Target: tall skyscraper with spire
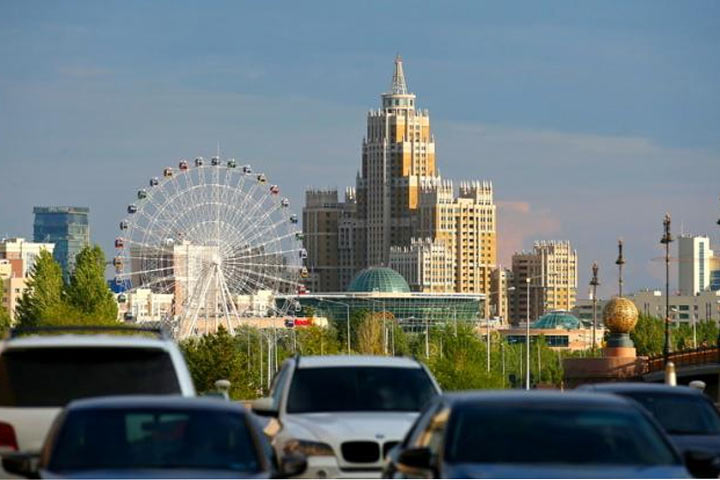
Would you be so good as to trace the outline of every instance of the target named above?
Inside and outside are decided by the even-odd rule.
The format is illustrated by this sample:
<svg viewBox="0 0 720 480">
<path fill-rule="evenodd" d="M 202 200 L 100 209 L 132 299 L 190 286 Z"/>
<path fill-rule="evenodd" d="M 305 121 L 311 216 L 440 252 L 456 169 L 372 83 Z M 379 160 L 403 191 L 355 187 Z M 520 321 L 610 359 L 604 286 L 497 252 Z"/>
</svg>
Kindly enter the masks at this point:
<svg viewBox="0 0 720 480">
<path fill-rule="evenodd" d="M 340 243 L 353 251 L 342 254 L 343 258 L 354 260 L 354 264 L 342 263 L 343 271 L 357 271 L 368 266 L 388 266 L 401 272 L 416 290 L 426 292 L 490 293 L 490 272 L 496 265 L 496 213 L 491 182 L 462 181 L 457 192 L 452 181 L 442 179 L 436 172 L 435 142 L 431 131 L 429 111 L 417 108 L 415 95 L 408 90 L 402 59 L 398 56 L 395 61 L 390 91 L 381 95 L 381 107 L 367 114 L 367 129 L 362 145 L 362 164 L 356 179 L 354 215 L 344 222 L 344 230 L 339 233 Z M 304 226 L 306 239 L 318 234 L 311 225 Z M 320 275 L 331 270 L 325 265 L 317 269 Z M 330 244 L 314 248 L 331 248 Z M 315 285 L 328 284 L 316 280 Z M 333 237 L 323 232 L 325 238 Z M 347 285 L 341 280 L 341 288 Z"/>
<path fill-rule="evenodd" d="M 402 61 L 399 56 L 395 60 L 395 67 L 390 92 L 381 95 L 382 105 L 380 109 L 369 111 L 367 119 L 367 129 L 362 148 L 362 168 L 356 184 L 359 217 L 364 220 L 366 232 L 367 261 L 369 265 L 388 265 L 391 245 L 408 245 L 418 226 L 419 189 L 422 177 L 435 175 L 435 144 L 431 132 L 428 112 L 416 109 L 416 96 L 408 91 Z"/>
</svg>

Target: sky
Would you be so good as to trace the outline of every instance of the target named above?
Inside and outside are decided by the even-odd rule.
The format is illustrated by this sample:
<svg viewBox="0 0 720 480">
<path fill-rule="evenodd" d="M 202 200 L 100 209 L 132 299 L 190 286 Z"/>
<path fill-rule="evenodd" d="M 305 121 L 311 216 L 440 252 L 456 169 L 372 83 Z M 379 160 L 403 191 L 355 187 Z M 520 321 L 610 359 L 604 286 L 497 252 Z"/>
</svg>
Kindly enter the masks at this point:
<svg viewBox="0 0 720 480">
<path fill-rule="evenodd" d="M 440 172 L 445 178 L 492 180 L 498 205 L 499 261 L 509 268 L 512 252 L 530 248 L 535 240 L 570 240 L 580 256 L 578 297 L 586 297 L 592 261 L 600 262 L 601 297 L 615 292 L 617 239 L 625 241 L 625 290 L 660 287 L 664 282 L 660 240 L 664 212 L 672 214 L 674 232 L 708 234 L 720 251 L 720 134 L 720 1 L 600 1 L 394 2 L 90 1 L 41 2 L 0 0 L 0 236 L 32 236 L 33 205 L 74 205 L 91 207 L 91 238 L 110 254 L 119 223 L 138 188 L 181 158 L 213 155 L 219 142 L 222 154 L 262 170 L 289 195 L 295 212 L 301 212 L 305 188 L 352 186 L 360 163 L 367 110 L 379 107 L 379 95 L 389 89 L 395 54 L 402 55 L 409 89 L 417 95 L 417 105 L 430 111 Z"/>
</svg>

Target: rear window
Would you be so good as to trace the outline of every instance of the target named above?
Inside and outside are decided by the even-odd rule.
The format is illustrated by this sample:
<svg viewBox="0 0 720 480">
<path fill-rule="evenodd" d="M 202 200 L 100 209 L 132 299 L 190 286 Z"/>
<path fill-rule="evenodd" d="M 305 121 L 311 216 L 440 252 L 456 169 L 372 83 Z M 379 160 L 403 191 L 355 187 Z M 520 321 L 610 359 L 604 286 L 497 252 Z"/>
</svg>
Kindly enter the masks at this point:
<svg viewBox="0 0 720 480">
<path fill-rule="evenodd" d="M 155 408 L 119 409 L 83 409 L 70 412 L 65 418 L 49 462 L 48 470 L 58 473 L 108 469 L 117 470 L 164 469 L 219 470 L 234 471 L 238 477 L 256 473 L 261 470 L 261 463 L 244 415 L 226 411 Z"/>
<path fill-rule="evenodd" d="M 647 410 L 651 412 L 668 433 L 676 435 L 717 435 L 720 431 L 720 416 L 709 401 L 702 397 L 697 396 L 639 392 L 620 393 L 631 398 L 643 405 Z"/>
<path fill-rule="evenodd" d="M 160 349 L 138 348 L 95 347 L 85 348 L 65 347 L 61 348 L 49 348 L 7 349 L 0 356 L 0 406 L 23 407 L 60 407 L 75 399 L 94 396 L 140 394 L 180 394 L 180 387 L 169 353 Z"/>
</svg>

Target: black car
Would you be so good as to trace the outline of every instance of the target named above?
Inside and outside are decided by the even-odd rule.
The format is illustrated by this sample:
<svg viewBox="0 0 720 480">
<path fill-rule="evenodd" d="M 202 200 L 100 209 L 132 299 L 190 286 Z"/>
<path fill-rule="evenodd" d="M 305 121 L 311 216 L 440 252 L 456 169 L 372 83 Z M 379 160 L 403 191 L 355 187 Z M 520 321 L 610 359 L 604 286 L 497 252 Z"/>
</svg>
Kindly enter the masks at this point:
<svg viewBox="0 0 720 480">
<path fill-rule="evenodd" d="M 241 405 L 212 399 L 152 396 L 129 396 L 125 397 L 106 397 L 81 400 L 70 403 L 58 416 L 48 434 L 41 452 L 23 452 L 3 453 L 3 467 L 10 473 L 31 478 L 261 478 L 296 475 L 305 471 L 306 461 L 300 456 L 284 457 L 278 462 L 268 441 L 253 417 Z"/>
<path fill-rule="evenodd" d="M 386 478 L 690 478 L 690 470 L 697 476 L 717 476 L 715 457 L 701 452 L 688 452 L 684 459 L 673 446 L 657 422 L 635 402 L 613 395 L 570 392 L 473 392 L 443 395 L 432 401 L 417 420 L 402 443 L 393 449 L 387 456 L 383 474 Z"/>
<path fill-rule="evenodd" d="M 662 426 L 680 451 L 703 449 L 707 449 L 720 456 L 720 415 L 709 397 L 697 389 L 683 386 L 671 386 L 663 384 L 643 383 L 607 383 L 580 386 L 579 390 L 611 393 L 632 399 L 639 403 L 653 415 Z"/>
</svg>

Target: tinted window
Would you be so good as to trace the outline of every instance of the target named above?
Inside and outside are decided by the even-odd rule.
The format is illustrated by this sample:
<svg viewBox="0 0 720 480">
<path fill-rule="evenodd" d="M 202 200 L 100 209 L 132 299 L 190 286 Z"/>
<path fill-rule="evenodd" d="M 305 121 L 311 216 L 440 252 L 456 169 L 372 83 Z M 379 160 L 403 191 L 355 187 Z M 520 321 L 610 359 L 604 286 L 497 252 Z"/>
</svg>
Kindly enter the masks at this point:
<svg viewBox="0 0 720 480">
<path fill-rule="evenodd" d="M 0 405 L 23 407 L 50 407 L 63 406 L 72 400 L 87 397 L 122 394 L 180 394 L 180 387 L 169 354 L 159 349 L 125 348 L 29 348 L 5 350 L 0 357 Z"/>
<path fill-rule="evenodd" d="M 700 397 L 680 395 L 632 392 L 621 394 L 635 400 L 652 413 L 667 432 L 673 434 L 720 434 L 720 418 L 717 412 L 708 401 Z"/>
<path fill-rule="evenodd" d="M 178 468 L 208 470 L 230 470 L 240 472 L 258 472 L 261 465 L 243 414 L 218 411 L 158 409 L 100 409 L 72 411 L 68 414 L 58 436 L 48 467 L 51 472 L 63 472 L 102 469 Z"/>
<path fill-rule="evenodd" d="M 287 413 L 362 411 L 418 411 L 437 393 L 425 371 L 419 368 L 375 367 L 332 367 L 328 368 L 297 368 L 292 380 L 288 398 Z"/>
<path fill-rule="evenodd" d="M 460 407 L 452 416 L 447 437 L 446 459 L 450 462 L 493 463 L 534 463 L 644 465 L 661 465 L 678 464 L 679 460 L 664 440 L 660 437 L 661 433 L 639 412 L 631 408 L 626 410 L 578 408 L 567 404 L 557 407 L 509 405 L 505 406 L 489 405 Z"/>
</svg>

